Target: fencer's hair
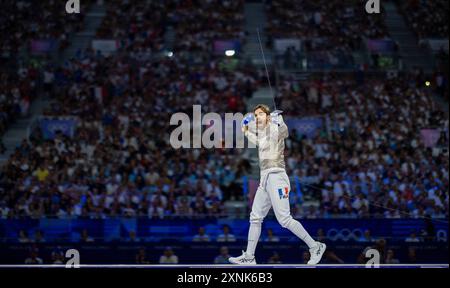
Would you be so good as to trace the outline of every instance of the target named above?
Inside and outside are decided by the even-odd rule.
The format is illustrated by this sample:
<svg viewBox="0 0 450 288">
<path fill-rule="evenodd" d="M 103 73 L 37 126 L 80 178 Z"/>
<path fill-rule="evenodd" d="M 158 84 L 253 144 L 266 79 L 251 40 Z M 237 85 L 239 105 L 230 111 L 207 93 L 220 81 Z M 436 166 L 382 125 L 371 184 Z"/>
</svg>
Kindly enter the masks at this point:
<svg viewBox="0 0 450 288">
<path fill-rule="evenodd" d="M 270 110 L 269 106 L 268 106 L 264 104 L 259 104 L 255 106 L 253 110 L 254 113 L 257 109 L 260 109 L 268 115 L 270 115 Z"/>
</svg>

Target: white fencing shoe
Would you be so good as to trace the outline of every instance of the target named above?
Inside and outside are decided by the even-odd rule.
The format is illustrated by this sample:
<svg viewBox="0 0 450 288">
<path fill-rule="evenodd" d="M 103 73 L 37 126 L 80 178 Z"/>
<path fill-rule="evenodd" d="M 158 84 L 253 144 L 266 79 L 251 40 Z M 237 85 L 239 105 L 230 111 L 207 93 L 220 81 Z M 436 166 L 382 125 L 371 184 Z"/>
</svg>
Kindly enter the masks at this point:
<svg viewBox="0 0 450 288">
<path fill-rule="evenodd" d="M 242 255 L 238 257 L 230 257 L 228 260 L 229 262 L 233 264 L 244 265 L 254 265 L 256 264 L 255 257 L 253 256 L 248 255 L 245 251 L 242 251 Z"/>
<path fill-rule="evenodd" d="M 306 263 L 309 265 L 315 265 L 319 263 L 326 249 L 326 244 L 319 242 L 315 242 L 318 244 L 310 249 L 309 248 L 310 256 L 310 260 Z"/>
</svg>

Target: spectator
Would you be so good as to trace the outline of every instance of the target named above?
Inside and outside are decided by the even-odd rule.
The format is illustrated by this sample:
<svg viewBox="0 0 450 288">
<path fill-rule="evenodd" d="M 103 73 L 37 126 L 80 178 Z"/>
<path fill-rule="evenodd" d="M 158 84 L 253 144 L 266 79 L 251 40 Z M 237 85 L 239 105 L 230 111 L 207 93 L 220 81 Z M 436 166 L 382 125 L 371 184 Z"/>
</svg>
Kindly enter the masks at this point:
<svg viewBox="0 0 450 288">
<path fill-rule="evenodd" d="M 41 229 L 40 231 L 39 229 L 35 231 L 35 237 L 33 242 L 37 243 L 41 243 L 46 242 L 46 241 L 43 235 Z"/>
<path fill-rule="evenodd" d="M 224 246 L 223 245 L 220 249 L 220 253 L 216 258 L 215 256 L 214 263 L 217 264 L 229 264 L 228 258 L 230 257 L 228 249 L 228 247 Z"/>
<path fill-rule="evenodd" d="M 356 264 L 366 264 L 367 262 L 367 261 L 366 257 L 364 253 L 365 249 L 363 252 L 359 253 L 356 259 Z"/>
<path fill-rule="evenodd" d="M 302 260 L 303 258 L 302 264 L 307 264 L 310 259 L 310 253 L 308 251 L 304 251 L 302 255 Z"/>
<path fill-rule="evenodd" d="M 225 225 L 223 227 L 223 233 L 218 236 L 217 238 L 217 242 L 235 242 L 236 240 L 235 236 L 234 235 L 230 233 L 230 229 L 229 226 Z"/>
<path fill-rule="evenodd" d="M 267 230 L 267 235 L 265 239 L 263 240 L 266 242 L 278 242 L 280 241 L 279 237 L 274 234 L 272 229 L 270 228 L 268 229 Z"/>
<path fill-rule="evenodd" d="M 62 251 L 52 251 L 51 256 L 51 260 L 52 264 L 59 265 L 65 264 L 64 263 L 64 255 Z"/>
<path fill-rule="evenodd" d="M 384 256 L 388 255 L 386 253 L 386 240 L 382 238 L 377 240 L 373 248 L 377 250 L 379 252 L 380 256 L 380 261 L 382 264 L 384 260 L 388 258 Z"/>
<path fill-rule="evenodd" d="M 275 250 L 272 254 L 272 256 L 270 256 L 267 262 L 269 264 L 282 264 L 282 262 L 279 255 Z"/>
<path fill-rule="evenodd" d="M 421 242 L 419 238 L 417 236 L 415 231 L 412 231 L 410 235 L 410 236 L 405 239 L 405 242 L 412 243 L 416 243 Z"/>
<path fill-rule="evenodd" d="M 320 227 L 317 231 L 317 238 L 316 236 L 317 241 L 318 241 L 322 242 L 326 240 L 326 238 L 327 238 L 323 229 L 321 228 Z"/>
<path fill-rule="evenodd" d="M 371 235 L 371 231 L 368 229 L 367 228 L 364 232 L 364 233 L 358 240 L 358 242 L 373 242 L 374 240 Z"/>
<path fill-rule="evenodd" d="M 83 229 L 81 233 L 81 236 L 80 241 L 86 243 L 91 243 L 95 241 L 94 238 L 90 237 L 88 234 L 88 233 L 87 229 Z"/>
<path fill-rule="evenodd" d="M 0 218 L 5 219 L 8 217 L 10 210 L 7 206 L 5 201 L 0 201 Z"/>
<path fill-rule="evenodd" d="M 140 237 L 139 239 L 136 235 L 136 232 L 134 230 L 130 230 L 129 233 L 128 238 L 126 240 L 127 242 L 131 242 L 135 243 L 140 242 Z"/>
<path fill-rule="evenodd" d="M 198 234 L 193 237 L 193 241 L 196 242 L 209 242 L 210 240 L 210 236 L 205 233 L 205 229 L 204 227 L 200 227 L 198 231 Z"/>
<path fill-rule="evenodd" d="M 30 253 L 30 257 L 26 258 L 25 260 L 25 264 L 29 265 L 32 264 L 43 264 L 43 260 L 39 257 L 38 256 L 38 252 L 33 249 Z"/>
<path fill-rule="evenodd" d="M 147 258 L 146 253 L 146 252 L 145 248 L 141 247 L 135 257 L 135 263 L 138 264 L 148 264 L 150 263 Z"/>
<path fill-rule="evenodd" d="M 20 230 L 19 233 L 18 242 L 21 243 L 29 243 L 30 241 L 30 240 L 27 235 L 27 232 L 23 230 Z"/>
<path fill-rule="evenodd" d="M 400 263 L 398 259 L 394 258 L 394 251 L 391 249 L 390 248 L 387 252 L 385 262 L 387 264 L 398 264 Z"/>
<path fill-rule="evenodd" d="M 164 249 L 164 254 L 160 257 L 159 262 L 161 264 L 178 264 L 178 256 L 175 255 L 171 247 L 166 247 L 165 251 Z"/>
<path fill-rule="evenodd" d="M 203 198 L 199 195 L 197 195 L 196 199 L 191 203 L 191 207 L 194 214 L 195 215 L 199 216 L 203 216 L 207 214 L 207 210 L 205 202 Z"/>
<path fill-rule="evenodd" d="M 44 164 L 41 164 L 37 170 L 35 171 L 35 175 L 38 179 L 39 181 L 43 182 L 49 176 L 49 172 L 47 168 Z"/>
<path fill-rule="evenodd" d="M 417 263 L 417 259 L 416 250 L 414 247 L 408 247 L 408 260 L 407 260 L 409 264 L 413 264 Z"/>
<path fill-rule="evenodd" d="M 148 210 L 148 216 L 155 219 L 156 218 L 163 219 L 164 217 L 164 207 L 163 202 L 159 199 L 155 199 L 152 203 Z"/>
</svg>

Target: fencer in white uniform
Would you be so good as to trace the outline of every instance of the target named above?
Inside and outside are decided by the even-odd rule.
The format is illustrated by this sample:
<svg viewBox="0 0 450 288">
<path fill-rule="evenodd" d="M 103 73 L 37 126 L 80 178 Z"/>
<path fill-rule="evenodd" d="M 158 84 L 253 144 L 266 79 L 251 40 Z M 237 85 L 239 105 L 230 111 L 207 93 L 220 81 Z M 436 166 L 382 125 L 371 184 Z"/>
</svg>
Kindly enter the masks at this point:
<svg viewBox="0 0 450 288">
<path fill-rule="evenodd" d="M 261 232 L 262 222 L 272 206 L 274 213 L 281 226 L 288 229 L 308 245 L 311 257 L 307 264 L 314 265 L 319 263 L 326 248 L 325 244 L 314 240 L 299 222 L 292 217 L 290 213 L 289 195 L 290 189 L 290 183 L 288 175 L 286 174 L 284 156 L 285 140 L 289 135 L 287 125 L 284 123 L 282 115 L 277 112 L 271 113 L 268 106 L 260 104 L 254 108 L 254 113 L 244 118 L 242 130 L 249 141 L 258 147 L 258 151 L 260 170 L 260 183 L 255 195 L 250 216 L 250 226 L 248 236 L 247 250 L 243 252 L 241 256 L 229 258 L 230 263 L 247 265 L 256 264 L 255 256 L 255 251 Z"/>
</svg>

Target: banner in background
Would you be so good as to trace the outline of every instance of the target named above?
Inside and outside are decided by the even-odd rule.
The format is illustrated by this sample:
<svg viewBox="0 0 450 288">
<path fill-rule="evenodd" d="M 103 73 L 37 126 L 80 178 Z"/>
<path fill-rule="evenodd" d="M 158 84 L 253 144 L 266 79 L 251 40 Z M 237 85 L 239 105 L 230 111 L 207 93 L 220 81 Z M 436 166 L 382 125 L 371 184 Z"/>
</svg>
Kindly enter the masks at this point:
<svg viewBox="0 0 450 288">
<path fill-rule="evenodd" d="M 48 242 L 54 241 L 75 242 L 79 241 L 81 232 L 86 229 L 89 235 L 95 239 L 109 241 L 120 238 L 128 238 L 130 230 L 136 232 L 136 236 L 146 241 L 154 241 L 161 238 L 183 240 L 192 240 L 192 236 L 198 232 L 198 227 L 205 227 L 206 232 L 213 237 L 221 233 L 221 227 L 225 224 L 231 227 L 234 235 L 240 239 L 246 239 L 248 231 L 248 219 L 215 219 L 211 218 L 197 219 L 151 219 L 147 217 L 135 218 L 121 218 L 108 219 L 48 219 L 44 218 L 36 219 L 0 219 L 0 238 L 17 239 L 19 230 L 23 230 L 33 236 L 36 230 L 41 230 Z M 371 230 L 373 236 L 409 237 L 412 229 L 419 230 L 424 224 L 423 219 L 328 219 L 303 219 L 302 224 L 310 231 L 321 229 L 332 236 L 347 230 L 347 234 L 355 229 L 360 230 L 360 234 L 367 229 Z M 292 236 L 291 232 L 281 227 L 274 218 L 269 218 L 264 221 L 265 228 L 270 227 L 277 236 Z M 442 234 L 441 239 L 446 241 L 448 233 L 448 224 L 444 221 L 432 220 L 437 235 Z"/>
<path fill-rule="evenodd" d="M 295 49 L 296 50 L 301 51 L 301 40 L 293 38 L 284 38 L 282 39 L 275 39 L 274 44 L 275 50 L 277 54 L 283 54 L 288 48 L 293 46 Z"/>
<path fill-rule="evenodd" d="M 92 49 L 95 51 L 99 51 L 104 55 L 109 55 L 115 52 L 116 52 L 119 47 L 119 45 L 118 41 L 114 40 L 100 39 L 102 40 L 97 39 L 96 40 L 92 40 Z"/>
<path fill-rule="evenodd" d="M 366 44 L 369 51 L 369 52 L 374 53 L 387 53 L 394 52 L 395 48 L 395 44 L 392 40 L 384 39 L 368 39 L 367 41 L 366 39 Z"/>
<path fill-rule="evenodd" d="M 216 55 L 224 54 L 226 50 L 233 50 L 237 53 L 240 52 L 241 48 L 241 44 L 240 41 L 236 40 L 215 40 L 213 44 L 213 50 Z"/>
<path fill-rule="evenodd" d="M 437 143 L 440 137 L 440 131 L 437 129 L 421 129 L 421 138 L 427 148 L 431 148 L 435 146 Z"/>
<path fill-rule="evenodd" d="M 57 131 L 61 131 L 64 135 L 71 137 L 75 136 L 74 135 L 77 121 L 73 118 L 69 118 L 71 119 L 41 119 L 40 122 L 40 127 L 44 138 L 47 139 L 53 139 L 55 136 Z"/>
<path fill-rule="evenodd" d="M 31 40 L 30 44 L 31 48 L 31 53 L 35 55 L 38 54 L 44 54 L 52 52 L 56 47 L 56 41 L 52 39 L 45 40 L 43 39 L 33 39 L 35 40 Z"/>
<path fill-rule="evenodd" d="M 318 118 L 292 118 L 286 120 L 286 123 L 289 128 L 290 132 L 291 132 L 295 129 L 298 135 L 299 134 L 304 135 L 308 138 L 313 138 L 316 134 L 318 130 L 322 127 L 322 119 Z"/>
<path fill-rule="evenodd" d="M 428 43 L 433 52 L 438 52 L 442 49 L 447 52 L 449 51 L 449 40 L 447 39 L 427 39 L 423 41 L 429 42 Z"/>
</svg>

